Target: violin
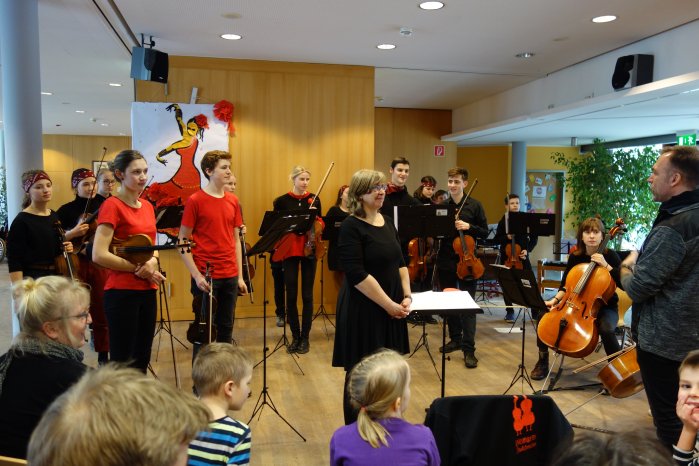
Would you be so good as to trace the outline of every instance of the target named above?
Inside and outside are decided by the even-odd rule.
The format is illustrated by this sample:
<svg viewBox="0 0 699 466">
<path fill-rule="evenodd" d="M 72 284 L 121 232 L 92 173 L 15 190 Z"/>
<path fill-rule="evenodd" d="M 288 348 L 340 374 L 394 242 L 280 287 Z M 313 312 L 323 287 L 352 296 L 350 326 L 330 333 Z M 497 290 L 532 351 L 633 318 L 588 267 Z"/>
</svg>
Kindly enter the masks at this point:
<svg viewBox="0 0 699 466">
<path fill-rule="evenodd" d="M 409 262 L 407 266 L 410 279 L 411 282 L 415 282 L 424 279 L 427 274 L 427 264 L 426 241 L 424 238 L 413 238 L 408 244 Z"/>
<path fill-rule="evenodd" d="M 209 292 L 197 294 L 194 298 L 192 303 L 195 319 L 190 325 L 187 331 L 187 338 L 190 343 L 204 345 L 216 340 L 216 329 L 213 323 L 213 318 L 215 314 L 217 306 L 216 298 L 213 295 L 212 272 L 212 268 L 207 261 L 205 277 L 209 286 Z"/>
<path fill-rule="evenodd" d="M 615 292 L 616 286 L 609 272 L 605 268 L 599 267 L 594 261 L 587 264 L 579 264 L 572 268 L 567 275 L 565 287 L 565 294 L 559 303 L 540 318 L 537 330 L 538 336 L 547 346 L 564 355 L 578 358 L 582 358 L 590 354 L 596 346 L 599 338 L 595 320 L 600 307 L 608 302 Z M 620 232 L 626 230 L 623 219 L 619 218 L 600 244 L 596 252 L 601 253 L 606 249 L 608 242 Z"/>
<path fill-rule="evenodd" d="M 307 257 L 313 257 L 320 259 L 324 257 L 327 251 L 327 247 L 322 240 L 322 234 L 324 227 L 322 220 L 317 215 L 310 229 L 307 234 L 307 240 L 304 246 L 304 255 Z M 323 188 L 328 177 L 334 166 L 335 162 L 331 162 L 319 186 L 318 190 L 308 207 L 313 206 Z"/>
<path fill-rule="evenodd" d="M 183 239 L 180 243 L 164 245 L 153 245 L 151 238 L 143 233 L 130 236 L 124 240 L 116 238 L 113 239 L 109 247 L 110 252 L 136 265 L 145 263 L 153 257 L 154 251 L 159 250 L 180 249 L 180 253 L 190 252 L 195 243 L 187 239 Z"/>
<path fill-rule="evenodd" d="M 458 230 L 459 236 L 453 240 L 452 246 L 455 252 L 460 257 L 457 266 L 457 275 L 459 279 L 472 279 L 477 280 L 483 276 L 485 269 L 480 259 L 475 256 L 475 249 L 476 245 L 473 237 L 464 233 L 463 230 Z M 463 200 L 460 208 L 456 213 L 455 220 L 459 220 L 459 215 L 461 210 L 469 198 L 472 191 L 478 183 L 478 179 L 475 179 L 473 184 Z"/>
<path fill-rule="evenodd" d="M 77 255 L 67 252 L 63 243 L 67 241 L 65 236 L 65 232 L 59 219 L 55 221 L 54 226 L 60 240 L 63 253 L 55 258 L 55 265 L 59 275 L 69 278 L 74 279 L 79 270 L 79 263 Z"/>
<path fill-rule="evenodd" d="M 91 214 L 84 213 L 79 216 L 77 224 L 88 224 L 88 229 L 85 234 L 77 238 L 73 238 L 71 241 L 73 245 L 76 252 L 80 252 L 85 245 L 90 242 L 94 235 L 96 231 L 97 225 L 97 217 L 99 212 L 99 208 Z"/>
<path fill-rule="evenodd" d="M 511 234 L 511 243 L 506 245 L 506 249 L 505 250 L 507 258 L 504 264 L 507 268 L 512 268 L 522 270 L 524 266 L 522 261 L 520 257 L 522 250 L 521 246 L 515 242 L 515 235 Z"/>
</svg>

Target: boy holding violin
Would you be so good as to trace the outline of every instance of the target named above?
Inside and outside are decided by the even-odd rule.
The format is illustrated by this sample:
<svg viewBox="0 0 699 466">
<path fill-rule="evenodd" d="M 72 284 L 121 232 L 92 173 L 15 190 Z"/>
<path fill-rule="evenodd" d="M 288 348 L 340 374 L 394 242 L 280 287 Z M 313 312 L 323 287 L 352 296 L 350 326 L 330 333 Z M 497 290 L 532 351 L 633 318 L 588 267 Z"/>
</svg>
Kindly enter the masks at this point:
<svg viewBox="0 0 699 466">
<path fill-rule="evenodd" d="M 458 217 L 455 221 L 455 228 L 471 238 L 485 238 L 488 234 L 488 225 L 483 206 L 478 200 L 471 198 L 466 199 L 465 190 L 468 185 L 468 171 L 464 168 L 456 167 L 448 170 L 448 188 L 450 196 L 445 204 L 456 205 L 459 212 Z M 476 318 L 475 314 L 447 318 L 450 340 L 440 351 L 448 353 L 459 349 L 463 350 L 465 366 L 469 368 L 477 368 L 478 361 L 475 355 Z M 438 274 L 441 288 L 456 288 L 468 292 L 474 298 L 476 291 L 476 278 L 467 276 L 462 279 L 457 276 L 457 266 L 460 260 L 451 242 L 447 242 L 443 240 L 438 250 L 437 261 Z M 475 249 L 469 252 L 475 256 Z M 460 239 L 460 234 L 453 239 Z"/>
<path fill-rule="evenodd" d="M 516 194 L 509 194 L 505 199 L 506 213 L 501 219 L 498 224 L 494 241 L 500 245 L 500 251 L 501 263 L 513 268 L 532 270 L 531 264 L 529 260 L 529 254 L 537 244 L 538 240 L 538 236 L 534 235 L 515 235 L 509 234 L 509 222 L 508 214 L 511 212 L 520 212 L 520 197 Z M 514 311 L 512 307 L 507 307 L 505 321 L 510 323 L 514 323 Z M 507 299 L 505 299 L 505 305 L 510 306 L 513 304 Z M 512 252 L 513 247 L 513 235 L 514 237 L 514 252 Z"/>
<path fill-rule="evenodd" d="M 191 276 L 191 293 L 196 300 L 212 290 L 204 274 L 208 264 L 212 267 L 211 279 L 213 294 L 217 302 L 217 310 L 214 314 L 214 323 L 216 330 L 216 341 L 231 344 L 236 303 L 239 290 L 243 294 L 247 293 L 247 288 L 243 280 L 239 278 L 242 256 L 240 246 L 240 228 L 242 224 L 242 216 L 238 198 L 225 188 L 232 178 L 230 153 L 223 151 L 209 151 L 203 157 L 200 165 L 202 172 L 209 181 L 208 185 L 188 198 L 185 205 L 180 231 L 180 238 L 192 238 L 196 245 L 191 252 L 186 252 L 181 256 Z M 196 355 L 201 345 L 195 343 L 192 351 Z M 196 314 L 200 309 L 193 309 Z M 208 317 L 208 310 L 204 314 Z"/>
</svg>

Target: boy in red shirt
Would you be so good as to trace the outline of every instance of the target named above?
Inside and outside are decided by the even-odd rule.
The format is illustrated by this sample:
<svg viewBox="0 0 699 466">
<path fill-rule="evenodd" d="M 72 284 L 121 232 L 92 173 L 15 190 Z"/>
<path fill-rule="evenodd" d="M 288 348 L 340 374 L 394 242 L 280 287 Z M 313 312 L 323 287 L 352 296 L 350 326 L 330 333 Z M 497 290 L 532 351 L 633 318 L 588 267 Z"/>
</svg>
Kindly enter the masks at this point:
<svg viewBox="0 0 699 466">
<path fill-rule="evenodd" d="M 243 294 L 247 293 L 247 288 L 243 280 L 239 280 L 239 266 L 242 262 L 239 232 L 243 220 L 237 196 L 227 191 L 224 186 L 232 180 L 230 153 L 223 151 L 208 151 L 201 160 L 201 170 L 210 182 L 206 187 L 190 196 L 186 202 L 180 229 L 180 238 L 192 238 L 196 245 L 191 252 L 186 252 L 181 256 L 191 275 L 191 292 L 194 298 L 209 292 L 210 288 L 205 277 L 206 266 L 210 264 L 213 287 L 213 293 L 217 301 L 217 308 L 213 323 L 216 329 L 216 341 L 231 344 L 236 302 L 239 289 Z M 195 343 L 193 350 L 195 356 L 201 345 Z"/>
</svg>

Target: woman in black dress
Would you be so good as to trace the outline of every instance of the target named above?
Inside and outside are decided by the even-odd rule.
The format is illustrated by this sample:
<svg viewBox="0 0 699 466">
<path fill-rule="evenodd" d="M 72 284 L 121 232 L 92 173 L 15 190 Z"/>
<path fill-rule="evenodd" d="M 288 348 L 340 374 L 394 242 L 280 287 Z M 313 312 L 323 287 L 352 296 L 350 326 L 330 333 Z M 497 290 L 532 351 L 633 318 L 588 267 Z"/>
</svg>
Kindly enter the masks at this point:
<svg viewBox="0 0 699 466">
<path fill-rule="evenodd" d="M 337 305 L 337 325 L 332 364 L 336 367 L 343 367 L 347 373 L 365 356 L 385 347 L 404 354 L 409 352 L 408 332 L 406 318 L 410 312 L 412 300 L 408 272 L 402 254 L 396 229 L 388 219 L 379 213 L 386 194 L 385 176 L 379 172 L 371 170 L 360 170 L 352 176 L 348 195 L 350 216 L 341 224 L 338 245 L 339 259 L 345 273 L 345 279 L 339 293 Z M 349 404 L 345 383 L 344 410 L 346 424 L 355 422 L 357 413 Z"/>
<path fill-rule="evenodd" d="M 342 185 L 339 189 L 336 203 L 328 211 L 325 218 L 334 217 L 336 223 L 341 222 L 349 215 L 348 199 L 349 185 Z M 328 269 L 332 271 L 333 278 L 338 288 L 340 287 L 344 276 L 339 260 L 337 247 L 338 243 L 338 239 L 331 239 L 328 243 L 327 257 Z"/>
</svg>

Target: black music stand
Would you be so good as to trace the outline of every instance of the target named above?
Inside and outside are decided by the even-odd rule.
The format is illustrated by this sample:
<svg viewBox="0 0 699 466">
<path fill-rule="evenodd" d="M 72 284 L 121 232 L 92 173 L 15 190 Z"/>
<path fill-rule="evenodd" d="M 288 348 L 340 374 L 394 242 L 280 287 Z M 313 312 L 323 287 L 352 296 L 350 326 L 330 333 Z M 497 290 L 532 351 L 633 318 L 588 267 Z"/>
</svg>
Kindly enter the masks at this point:
<svg viewBox="0 0 699 466">
<path fill-rule="evenodd" d="M 440 315 L 444 320 L 449 316 L 457 317 L 465 313 L 478 314 L 482 314 L 483 310 L 473 301 L 473 297 L 470 297 L 470 302 L 464 299 L 463 293 L 468 294 L 466 291 L 453 291 L 439 292 L 427 291 L 429 292 L 415 293 L 412 294 L 413 300 L 411 307 L 413 312 L 416 312 L 424 316 L 436 314 Z M 442 352 L 441 361 L 441 397 L 445 396 L 446 361 L 447 357 L 445 352 Z M 442 345 L 446 346 L 446 325 L 442 325 Z"/>
<path fill-rule="evenodd" d="M 503 296 L 513 303 L 524 308 L 525 310 L 522 326 L 521 359 L 516 373 L 511 383 L 503 394 L 506 394 L 515 384 L 520 379 L 527 383 L 533 392 L 536 391 L 533 386 L 525 365 L 524 361 L 526 330 L 526 309 L 541 311 L 547 308 L 539 292 L 537 281 L 532 270 L 527 270 L 511 269 L 501 265 L 491 265 L 503 292 Z"/>
<path fill-rule="evenodd" d="M 287 215 L 282 212 L 266 212 L 265 219 L 269 218 L 268 223 L 265 228 L 265 234 L 261 236 L 257 243 L 248 250 L 248 256 L 257 254 L 264 261 L 263 272 L 263 357 L 261 362 L 263 367 L 263 386 L 248 423 L 249 424 L 259 412 L 258 420 L 260 419 L 264 406 L 269 406 L 272 411 L 300 437 L 306 442 L 306 438 L 283 417 L 277 409 L 271 398 L 267 384 L 267 361 L 269 348 L 266 343 L 266 311 L 268 302 L 266 293 L 267 271 L 267 262 L 265 253 L 271 253 L 275 245 L 284 234 L 295 231 L 299 224 L 299 219 L 292 215 Z M 301 372 L 303 373 L 295 358 L 292 358 Z M 280 347 L 278 342 L 274 352 Z M 278 215 L 268 215 L 266 214 L 280 214 Z M 283 338 L 286 339 L 285 332 Z"/>
<path fill-rule="evenodd" d="M 328 216 L 322 217 L 325 225 L 322 235 L 322 240 L 327 241 L 337 241 L 339 234 L 339 229 L 342 222 L 347 216 L 329 215 Z M 312 319 L 313 321 L 320 316 L 323 320 L 325 334 L 328 340 L 329 336 L 326 321 L 335 328 L 335 325 L 329 317 L 326 309 L 324 305 L 324 256 L 320 258 L 321 263 L 320 266 L 321 270 L 320 279 L 320 304 L 318 309 Z"/>
</svg>

